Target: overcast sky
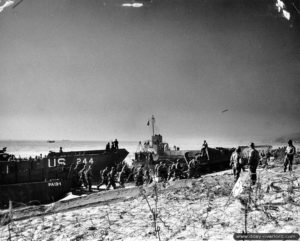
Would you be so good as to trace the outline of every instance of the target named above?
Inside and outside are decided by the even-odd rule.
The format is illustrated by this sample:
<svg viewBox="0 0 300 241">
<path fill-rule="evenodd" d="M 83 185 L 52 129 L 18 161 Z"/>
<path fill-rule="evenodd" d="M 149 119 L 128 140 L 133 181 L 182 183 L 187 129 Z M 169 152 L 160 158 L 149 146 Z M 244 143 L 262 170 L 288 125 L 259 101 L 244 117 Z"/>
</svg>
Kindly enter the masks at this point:
<svg viewBox="0 0 300 241">
<path fill-rule="evenodd" d="M 275 11 L 274 1 L 218 0 L 157 0 L 143 2 L 138 8 L 131 7 L 132 1 L 101 0 L 25 0 L 15 8 L 8 7 L 0 13 L 0 139 L 50 139 L 103 140 L 115 138 L 126 140 L 138 140 L 147 138 L 150 133 L 146 125 L 148 119 L 154 113 L 161 134 L 168 140 L 190 139 L 196 140 L 242 141 L 273 139 L 282 135 L 299 132 L 300 120 L 300 34 L 299 28 L 293 27 Z"/>
</svg>

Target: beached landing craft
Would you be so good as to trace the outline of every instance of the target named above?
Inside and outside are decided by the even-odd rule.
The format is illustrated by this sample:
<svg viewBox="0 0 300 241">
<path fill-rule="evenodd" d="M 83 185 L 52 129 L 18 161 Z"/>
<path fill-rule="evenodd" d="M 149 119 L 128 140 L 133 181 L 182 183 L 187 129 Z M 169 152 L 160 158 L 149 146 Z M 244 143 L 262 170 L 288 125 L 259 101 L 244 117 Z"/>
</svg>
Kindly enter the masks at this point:
<svg viewBox="0 0 300 241">
<path fill-rule="evenodd" d="M 7 206 L 9 200 L 22 203 L 34 202 L 39 203 L 46 203 L 58 200 L 75 187 L 77 183 L 74 179 L 74 169 L 79 164 L 83 164 L 88 163 L 92 164 L 92 182 L 97 182 L 100 177 L 100 170 L 105 168 L 106 166 L 111 167 L 123 161 L 128 154 L 127 149 L 117 149 L 113 150 L 91 150 L 87 151 L 57 152 L 50 152 L 45 158 L 27 159 L 17 159 L 12 155 L 5 153 L 1 153 L 0 158 L 0 207 Z"/>
<path fill-rule="evenodd" d="M 139 142 L 139 151 L 135 153 L 135 159 L 133 163 L 134 166 L 142 166 L 140 165 L 149 166 L 151 169 L 155 165 L 161 162 L 165 163 L 169 165 L 179 159 L 184 163 L 188 162 L 192 159 L 197 159 L 200 163 L 201 169 L 201 173 L 206 173 L 219 170 L 230 169 L 230 157 L 233 151 L 233 148 L 221 148 L 223 147 L 210 148 L 208 147 L 197 150 L 170 150 L 168 143 L 164 143 L 161 135 L 156 135 L 154 132 L 154 125 L 155 119 L 153 115 L 150 122 L 149 120 L 148 124 L 152 126 L 152 136 L 151 141 L 146 141 L 144 146 Z"/>
</svg>

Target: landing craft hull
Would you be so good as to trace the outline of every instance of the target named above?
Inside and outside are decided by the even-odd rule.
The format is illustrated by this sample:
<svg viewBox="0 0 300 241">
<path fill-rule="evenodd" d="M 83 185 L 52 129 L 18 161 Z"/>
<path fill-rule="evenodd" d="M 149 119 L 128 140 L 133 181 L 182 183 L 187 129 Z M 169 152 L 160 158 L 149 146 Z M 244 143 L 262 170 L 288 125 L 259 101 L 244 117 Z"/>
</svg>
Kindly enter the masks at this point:
<svg viewBox="0 0 300 241">
<path fill-rule="evenodd" d="M 100 171 L 106 167 L 112 167 L 122 162 L 128 154 L 127 149 L 119 149 L 115 150 L 97 150 L 70 152 L 50 152 L 47 157 L 35 160 L 14 159 L 12 155 L 7 154 L 3 155 L 0 161 L 0 206 L 7 205 L 9 200 L 16 202 L 27 203 L 30 201 L 36 200 L 43 204 L 52 201 L 56 201 L 72 190 L 72 187 L 76 187 L 77 181 L 74 182 L 74 176 L 78 176 L 77 172 L 75 173 L 74 169 L 78 164 L 93 163 L 91 166 L 92 170 L 92 182 L 97 183 L 100 178 Z"/>
<path fill-rule="evenodd" d="M 5 185 L 0 185 L 0 207 L 7 207 L 9 200 L 13 201 L 13 204 L 21 205 L 30 203 L 37 204 L 53 202 L 62 198 L 70 191 L 71 185 L 71 180 L 53 180 L 49 181 L 29 183 L 24 183 Z"/>
<path fill-rule="evenodd" d="M 93 162 L 92 169 L 92 182 L 97 182 L 100 178 L 100 170 L 102 170 L 106 167 L 111 167 L 116 165 L 120 163 L 125 159 L 129 152 L 125 149 L 118 149 L 116 150 L 108 150 L 110 151 L 102 150 L 97 150 L 74 152 L 53 152 L 48 155 L 47 159 L 49 167 L 53 167 L 59 165 L 64 162 L 65 163 L 65 167 L 69 167 L 73 166 L 74 167 L 78 164 L 82 163 Z"/>
<path fill-rule="evenodd" d="M 186 163 L 186 161 L 190 162 L 189 161 L 194 158 L 200 161 L 201 173 L 208 173 L 214 171 L 224 170 L 230 168 L 230 158 L 233 151 L 232 149 L 222 148 L 208 148 L 209 158 L 210 158 L 208 161 L 207 157 L 200 157 L 201 150 L 193 150 L 165 151 L 160 154 L 154 154 L 153 159 L 153 163 L 149 163 L 147 157 L 148 153 L 138 154 L 134 163 L 135 166 L 147 166 L 151 168 L 160 162 L 165 163 L 169 165 L 179 159 L 181 163 Z M 144 158 L 139 158 L 142 156 Z"/>
</svg>

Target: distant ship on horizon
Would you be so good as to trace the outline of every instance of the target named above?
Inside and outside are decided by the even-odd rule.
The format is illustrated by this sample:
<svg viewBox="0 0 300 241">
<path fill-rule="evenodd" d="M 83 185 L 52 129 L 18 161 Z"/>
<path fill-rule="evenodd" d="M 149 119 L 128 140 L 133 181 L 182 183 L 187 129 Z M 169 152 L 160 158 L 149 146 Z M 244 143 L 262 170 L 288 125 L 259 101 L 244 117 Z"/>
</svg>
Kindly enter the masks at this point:
<svg viewBox="0 0 300 241">
<path fill-rule="evenodd" d="M 47 140 L 48 143 L 55 143 L 55 140 Z"/>
</svg>

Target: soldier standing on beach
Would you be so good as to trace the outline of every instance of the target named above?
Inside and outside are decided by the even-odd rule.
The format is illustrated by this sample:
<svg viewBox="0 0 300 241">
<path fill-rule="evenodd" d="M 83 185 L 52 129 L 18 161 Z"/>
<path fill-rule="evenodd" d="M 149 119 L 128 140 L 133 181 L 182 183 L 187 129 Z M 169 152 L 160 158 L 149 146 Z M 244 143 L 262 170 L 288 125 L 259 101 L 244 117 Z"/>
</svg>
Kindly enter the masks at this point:
<svg viewBox="0 0 300 241">
<path fill-rule="evenodd" d="M 180 159 L 177 159 L 175 166 L 175 179 L 181 179 L 182 177 L 182 169 L 180 163 Z"/>
<path fill-rule="evenodd" d="M 269 164 L 270 158 L 272 155 L 270 151 L 270 150 L 269 148 L 266 154 L 266 166 L 270 165 Z"/>
<path fill-rule="evenodd" d="M 241 149 L 239 146 L 232 154 L 230 160 L 230 166 L 232 167 L 234 176 L 234 181 L 236 182 L 238 179 L 239 178 L 242 167 L 241 153 Z"/>
<path fill-rule="evenodd" d="M 86 189 L 88 186 L 88 181 L 87 183 L 85 172 L 87 167 L 85 163 L 83 167 L 78 173 L 80 178 L 80 179 L 79 183 L 83 183 L 83 184 L 85 187 Z"/>
<path fill-rule="evenodd" d="M 251 143 L 250 146 L 249 159 L 249 168 L 250 174 L 252 185 L 255 185 L 257 178 L 256 170 L 259 162 L 260 158 L 259 152 L 255 149 L 255 147 L 254 143 Z"/>
<path fill-rule="evenodd" d="M 100 189 L 100 185 L 101 187 L 104 183 L 107 187 L 108 183 L 108 176 L 109 170 L 107 166 L 102 172 L 101 175 L 101 181 L 97 186 L 98 191 Z"/>
<path fill-rule="evenodd" d="M 191 178 L 194 178 L 195 176 L 196 166 L 196 162 L 194 157 L 189 163 L 189 173 L 188 171 L 189 176 L 187 177 Z"/>
<path fill-rule="evenodd" d="M 158 174 L 160 166 L 162 166 L 162 162 L 160 162 L 160 163 L 155 165 L 155 175 L 158 176 L 159 176 L 159 172 Z"/>
<path fill-rule="evenodd" d="M 118 179 L 120 186 L 120 187 L 125 188 L 126 176 L 126 169 L 125 167 L 127 166 L 123 166 L 122 170 L 119 172 L 119 178 L 118 176 L 119 181 Z"/>
<path fill-rule="evenodd" d="M 151 181 L 153 181 L 151 176 L 150 173 L 149 169 L 147 169 L 144 174 L 144 182 L 145 184 L 149 184 L 153 182 Z"/>
<path fill-rule="evenodd" d="M 160 171 L 160 175 L 163 181 L 166 182 L 167 182 L 168 178 L 168 168 L 164 162 L 163 165 L 161 167 Z"/>
<path fill-rule="evenodd" d="M 175 176 L 176 170 L 176 165 L 174 162 L 170 167 L 169 165 L 168 174 L 168 178 L 166 179 L 170 180 L 172 177 L 174 180 Z"/>
<path fill-rule="evenodd" d="M 92 192 L 92 188 L 91 190 L 92 184 L 92 165 L 89 165 L 86 170 L 85 172 L 85 176 L 88 186 L 89 193 L 90 192 Z"/>
<path fill-rule="evenodd" d="M 292 167 L 294 156 L 296 153 L 296 149 L 292 142 L 292 140 L 289 140 L 288 143 L 288 145 L 285 151 L 285 155 L 284 168 L 284 172 L 286 172 L 287 166 L 289 166 L 288 170 L 291 171 L 292 171 Z"/>
<path fill-rule="evenodd" d="M 72 181 L 73 179 L 72 183 L 73 183 L 75 187 L 81 187 L 82 185 L 82 171 L 84 167 L 84 163 L 77 163 L 72 172 Z"/>
<path fill-rule="evenodd" d="M 116 171 L 114 167 L 112 167 L 112 168 L 108 175 L 108 183 L 107 190 L 109 190 L 112 185 L 114 190 L 115 188 L 116 190 L 116 184 L 115 179 Z"/>
<path fill-rule="evenodd" d="M 140 167 L 138 170 L 138 171 L 135 178 L 135 182 L 136 186 L 140 186 L 143 185 L 144 180 L 143 177 L 144 179 L 143 175 L 144 177 L 143 172 L 143 167 Z"/>
</svg>

